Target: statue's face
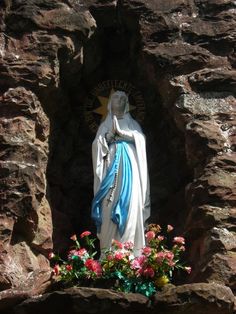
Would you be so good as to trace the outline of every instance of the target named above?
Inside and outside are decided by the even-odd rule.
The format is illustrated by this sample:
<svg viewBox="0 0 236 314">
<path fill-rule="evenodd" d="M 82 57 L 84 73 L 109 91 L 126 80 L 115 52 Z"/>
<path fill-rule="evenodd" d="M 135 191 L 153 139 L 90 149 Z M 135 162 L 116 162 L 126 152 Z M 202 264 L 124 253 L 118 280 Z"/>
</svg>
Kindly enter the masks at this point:
<svg viewBox="0 0 236 314">
<path fill-rule="evenodd" d="M 112 96 L 111 108 L 111 112 L 113 116 L 114 115 L 119 119 L 123 118 L 125 110 L 126 99 L 125 96 L 116 94 Z"/>
</svg>

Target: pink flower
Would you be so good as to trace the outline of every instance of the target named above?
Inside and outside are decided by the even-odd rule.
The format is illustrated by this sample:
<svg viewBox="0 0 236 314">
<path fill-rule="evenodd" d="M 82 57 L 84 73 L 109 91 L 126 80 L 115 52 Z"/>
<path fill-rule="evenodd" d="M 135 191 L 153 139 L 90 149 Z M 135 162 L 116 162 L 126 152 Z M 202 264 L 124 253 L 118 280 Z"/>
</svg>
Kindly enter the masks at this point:
<svg viewBox="0 0 236 314">
<path fill-rule="evenodd" d="M 167 251 L 166 253 L 165 251 L 165 258 L 169 260 L 173 260 L 174 256 L 174 255 L 171 251 Z"/>
<path fill-rule="evenodd" d="M 143 264 L 147 261 L 147 257 L 145 255 L 141 255 L 137 257 L 137 259 L 140 265 L 143 266 Z"/>
<path fill-rule="evenodd" d="M 171 267 L 174 256 L 173 252 L 169 251 L 160 251 L 162 252 L 158 252 L 156 255 L 156 261 L 159 265 L 163 263 L 161 262 L 165 261 L 163 260 L 166 259 L 169 265 L 170 265 Z"/>
<path fill-rule="evenodd" d="M 167 232 L 170 232 L 174 229 L 172 225 L 167 225 Z"/>
<path fill-rule="evenodd" d="M 142 275 L 147 278 L 153 278 L 155 274 L 155 273 L 152 267 L 149 266 L 142 271 Z"/>
<path fill-rule="evenodd" d="M 87 236 L 91 235 L 91 232 L 89 231 L 84 231 L 84 232 L 80 234 L 80 238 L 85 238 L 83 237 Z"/>
<path fill-rule="evenodd" d="M 184 247 L 183 245 L 179 247 L 180 252 L 181 251 L 185 251 L 185 245 Z"/>
<path fill-rule="evenodd" d="M 87 253 L 87 250 L 84 248 L 82 248 L 78 250 L 73 250 L 69 251 L 68 258 L 69 260 L 73 258 L 73 256 L 76 256 L 80 258 L 84 257 Z"/>
<path fill-rule="evenodd" d="M 176 263 L 172 260 L 170 260 L 169 259 L 168 264 L 170 267 L 174 267 Z"/>
<path fill-rule="evenodd" d="M 66 270 L 71 271 L 73 269 L 72 265 L 66 265 Z"/>
<path fill-rule="evenodd" d="M 127 250 L 132 250 L 134 246 L 133 242 L 129 241 L 128 241 L 124 243 L 124 248 Z"/>
<path fill-rule="evenodd" d="M 75 255 L 77 255 L 77 250 L 70 250 L 68 254 L 68 259 L 73 259 L 71 258 Z"/>
<path fill-rule="evenodd" d="M 87 251 L 85 248 L 82 248 L 76 251 L 76 255 L 80 256 L 78 257 L 84 257 L 82 256 L 86 255 Z"/>
<path fill-rule="evenodd" d="M 69 238 L 74 241 L 77 241 L 77 237 L 76 234 L 73 235 Z"/>
<path fill-rule="evenodd" d="M 52 252 L 51 251 L 48 255 L 48 258 L 51 259 L 55 257 L 55 254 Z"/>
<path fill-rule="evenodd" d="M 148 247 L 144 247 L 142 250 L 142 253 L 147 256 L 149 256 L 151 254 L 152 250 L 151 248 L 147 246 Z"/>
<path fill-rule="evenodd" d="M 114 239 L 112 239 L 112 246 L 114 246 L 118 248 L 118 249 L 122 249 L 123 247 L 122 243 Z"/>
<path fill-rule="evenodd" d="M 153 231 L 148 231 L 145 235 L 145 236 L 147 239 L 148 243 L 153 239 L 155 238 L 155 232 Z"/>
<path fill-rule="evenodd" d="M 174 237 L 173 242 L 179 245 L 184 245 L 185 243 L 185 239 L 184 238 L 179 236 L 180 237 Z"/>
<path fill-rule="evenodd" d="M 136 259 L 132 260 L 131 264 L 131 268 L 134 269 L 138 269 L 142 268 L 142 267 L 147 260 L 147 257 L 145 255 L 141 255 L 136 257 L 134 258 Z"/>
<path fill-rule="evenodd" d="M 106 257 L 108 261 L 112 261 L 113 259 L 113 255 L 112 254 L 108 254 L 110 255 L 106 255 L 108 256 Z"/>
<path fill-rule="evenodd" d="M 184 268 L 187 272 L 189 275 L 191 272 L 192 268 L 190 267 L 184 267 Z"/>
<path fill-rule="evenodd" d="M 156 255 L 156 262 L 159 264 L 161 264 L 165 258 L 165 253 L 163 252 L 158 252 Z"/>
<path fill-rule="evenodd" d="M 144 264 L 146 262 L 147 258 L 147 257 L 143 255 L 140 255 L 136 257 L 138 261 L 142 264 Z"/>
<path fill-rule="evenodd" d="M 116 253 L 115 251 L 114 258 L 117 262 L 118 261 L 123 259 L 124 255 L 122 252 L 117 251 Z"/>
<path fill-rule="evenodd" d="M 56 275 L 59 275 L 60 271 L 61 268 L 60 268 L 59 264 L 56 264 L 53 269 L 53 273 Z"/>
<path fill-rule="evenodd" d="M 163 241 L 164 240 L 164 236 L 159 235 L 157 238 L 159 241 Z"/>
<path fill-rule="evenodd" d="M 85 263 L 86 268 L 93 272 L 98 276 L 101 276 L 102 274 L 102 270 L 101 266 L 98 261 L 96 261 L 92 259 L 87 259 Z"/>
<path fill-rule="evenodd" d="M 131 269 L 140 269 L 141 267 L 141 266 L 138 260 L 136 259 L 135 259 L 131 261 L 131 266 L 130 264 Z"/>
</svg>

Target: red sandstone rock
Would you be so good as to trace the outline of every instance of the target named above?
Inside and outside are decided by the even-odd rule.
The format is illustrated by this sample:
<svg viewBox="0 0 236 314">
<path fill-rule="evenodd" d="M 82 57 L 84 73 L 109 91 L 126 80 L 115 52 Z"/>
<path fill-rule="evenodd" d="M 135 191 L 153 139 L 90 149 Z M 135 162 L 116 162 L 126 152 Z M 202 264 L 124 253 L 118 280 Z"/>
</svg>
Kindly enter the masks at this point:
<svg viewBox="0 0 236 314">
<path fill-rule="evenodd" d="M 4 149 L 1 154 L 0 168 L 1 178 L 1 255 L 1 268 L 0 283 L 1 289 L 13 287 L 22 288 L 28 285 L 29 276 L 34 276 L 34 272 L 40 272 L 45 273 L 50 272 L 49 263 L 47 257 L 47 253 L 52 247 L 52 225 L 50 208 L 47 200 L 45 196 L 46 190 L 45 172 L 47 164 L 49 122 L 36 96 L 32 92 L 20 87 L 13 89 L 10 89 L 2 95 L 0 107 L 0 120 L 1 124 L 0 133 L 2 146 Z"/>
<path fill-rule="evenodd" d="M 174 287 L 167 287 L 161 292 L 156 294 L 154 306 L 158 307 L 158 311 L 161 313 L 168 313 L 172 314 L 179 313 L 184 313 L 186 310 L 188 314 L 205 314 L 210 313 L 214 314 L 233 313 L 234 307 L 234 303 L 235 299 L 233 294 L 231 290 L 224 286 L 214 283 L 208 284 L 204 283 L 186 285 Z"/>
<path fill-rule="evenodd" d="M 91 313 L 91 309 L 96 313 L 110 313 L 111 310 L 114 313 L 141 313 L 155 313 L 166 314 L 185 313 L 186 311 L 190 314 L 206 314 L 210 313 L 215 314 L 229 314 L 233 313 L 234 303 L 234 296 L 229 288 L 215 283 L 210 284 L 202 283 L 200 284 L 192 284 L 179 286 L 167 285 L 163 290 L 156 293 L 152 300 L 148 300 L 144 295 L 130 293 L 130 294 L 121 293 L 106 289 L 90 288 L 72 288 L 45 294 L 36 298 L 32 298 L 25 301 L 15 308 L 15 314 L 20 313 L 31 314 L 37 311 L 53 314 L 59 312 L 68 311 L 73 314 L 76 313 Z"/>
</svg>

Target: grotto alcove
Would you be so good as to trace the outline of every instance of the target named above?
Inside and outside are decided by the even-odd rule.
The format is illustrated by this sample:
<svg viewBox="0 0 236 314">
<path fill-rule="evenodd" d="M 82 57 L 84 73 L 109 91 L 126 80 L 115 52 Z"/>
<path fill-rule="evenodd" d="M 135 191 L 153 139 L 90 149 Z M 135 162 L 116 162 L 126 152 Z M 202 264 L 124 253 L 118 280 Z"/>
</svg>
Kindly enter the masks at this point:
<svg viewBox="0 0 236 314">
<path fill-rule="evenodd" d="M 74 232 L 78 234 L 87 229 L 91 230 L 95 233 L 94 225 L 90 218 L 91 206 L 93 195 L 93 180 L 91 150 L 91 146 L 99 124 L 102 120 L 103 115 L 93 112 L 101 106 L 99 99 L 100 95 L 107 99 L 112 89 L 129 91 L 131 104 L 136 108 L 130 113 L 140 121 L 146 136 L 147 144 L 147 154 L 150 177 L 151 195 L 151 216 L 149 222 L 165 225 L 169 223 L 176 226 L 176 232 L 183 232 L 185 208 L 184 189 L 186 184 L 190 182 L 191 172 L 186 162 L 184 137 L 181 131 L 177 127 L 174 120 L 163 105 L 163 101 L 153 78 L 147 76 L 146 66 L 142 59 L 141 53 L 142 45 L 139 30 L 127 21 L 120 21 L 116 18 L 106 26 L 106 21 L 100 21 L 96 30 L 83 47 L 83 66 L 76 70 L 76 64 L 66 65 L 66 59 L 61 51 L 61 75 L 60 89 L 65 98 L 65 104 L 62 108 L 58 107 L 58 114 L 52 116 L 54 128 L 51 132 L 52 142 L 49 148 L 51 157 L 48 162 L 47 175 L 50 204 L 52 213 L 56 212 L 54 220 L 54 249 L 63 250 L 62 241 L 66 241 Z M 60 224 L 56 215 L 62 215 L 69 223 L 68 230 L 65 230 L 65 224 Z M 69 113 L 65 116 L 65 111 Z"/>
<path fill-rule="evenodd" d="M 90 0 L 86 1 L 22 0 L 5 0 L 0 3 L 0 123 L 1 149 L 0 172 L 1 201 L 0 214 L 0 311 L 23 313 L 63 311 L 91 313 L 91 308 L 98 313 L 129 311 L 172 313 L 233 313 L 234 302 L 236 262 L 235 255 L 235 131 L 236 125 L 235 102 L 235 3 L 229 0 L 134 0 Z M 88 228 L 95 232 L 90 216 L 93 179 L 91 157 L 91 145 L 100 116 L 94 112 L 100 105 L 98 96 L 108 97 L 111 86 L 130 91 L 130 101 L 137 108 L 130 113 L 141 122 L 147 141 L 147 152 L 151 186 L 152 215 L 150 221 L 162 224 L 172 224 L 176 227 L 175 232 L 186 237 L 187 248 L 185 259 L 192 267 L 191 276 L 183 276 L 154 297 L 151 303 L 144 297 L 83 288 L 43 294 L 51 289 L 52 277 L 48 253 L 54 250 L 64 251 L 71 244 L 69 236 Z M 18 308 L 13 306 L 26 299 Z"/>
</svg>

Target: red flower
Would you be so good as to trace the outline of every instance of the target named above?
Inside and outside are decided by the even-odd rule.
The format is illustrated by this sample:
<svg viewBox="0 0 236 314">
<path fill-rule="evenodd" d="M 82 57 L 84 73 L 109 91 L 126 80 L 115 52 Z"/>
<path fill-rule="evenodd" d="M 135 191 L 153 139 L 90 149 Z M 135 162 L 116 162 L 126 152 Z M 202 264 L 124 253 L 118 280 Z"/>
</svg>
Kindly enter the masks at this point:
<svg viewBox="0 0 236 314">
<path fill-rule="evenodd" d="M 150 278 L 148 277 L 153 278 L 155 274 L 155 273 L 152 267 L 149 266 L 142 271 L 142 275 L 147 278 Z"/>
<path fill-rule="evenodd" d="M 76 234 L 73 235 L 69 238 L 74 241 L 77 241 L 77 237 Z"/>
<path fill-rule="evenodd" d="M 71 271 L 73 269 L 72 265 L 66 265 L 66 270 Z"/>
<path fill-rule="evenodd" d="M 114 239 L 112 239 L 112 246 L 114 246 L 118 248 L 118 249 L 122 249 L 123 247 L 122 243 Z"/>
<path fill-rule="evenodd" d="M 173 242 L 179 245 L 184 245 L 185 243 L 185 239 L 182 237 L 175 237 L 173 240 Z"/>
<path fill-rule="evenodd" d="M 142 249 L 142 253 L 145 255 L 149 256 L 151 253 L 152 249 L 149 247 L 145 247 Z"/>
<path fill-rule="evenodd" d="M 123 259 L 124 255 L 123 253 L 118 251 L 119 252 L 115 252 L 114 257 L 115 260 L 118 261 Z"/>
<path fill-rule="evenodd" d="M 107 259 L 108 261 L 112 261 L 113 260 L 113 256 L 114 255 L 111 254 L 107 255 Z"/>
<path fill-rule="evenodd" d="M 159 235 L 157 238 L 160 242 L 164 240 L 164 236 Z"/>
<path fill-rule="evenodd" d="M 85 265 L 87 268 L 88 269 L 93 272 L 96 273 L 97 276 L 101 276 L 102 274 L 102 270 L 101 266 L 98 261 L 96 261 L 90 258 L 91 259 L 87 259 L 85 263 Z"/>
<path fill-rule="evenodd" d="M 85 232 L 81 233 L 80 238 L 84 238 L 83 237 L 91 235 L 91 232 L 89 231 L 83 231 Z"/>
<path fill-rule="evenodd" d="M 56 264 L 53 269 L 53 272 L 55 275 L 59 275 L 60 271 L 60 267 L 59 264 Z"/>
<path fill-rule="evenodd" d="M 93 262 L 94 260 L 90 258 L 91 259 L 87 259 L 85 263 L 85 265 L 89 270 L 93 270 Z"/>
</svg>

